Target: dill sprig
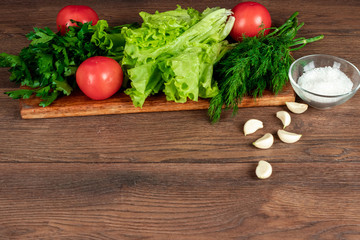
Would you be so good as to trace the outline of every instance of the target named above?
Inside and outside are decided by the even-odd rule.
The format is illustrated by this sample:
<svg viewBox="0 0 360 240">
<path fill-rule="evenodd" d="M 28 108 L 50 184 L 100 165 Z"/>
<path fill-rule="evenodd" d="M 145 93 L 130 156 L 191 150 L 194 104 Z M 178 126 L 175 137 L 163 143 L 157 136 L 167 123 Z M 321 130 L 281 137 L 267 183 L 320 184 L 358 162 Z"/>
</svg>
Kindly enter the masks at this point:
<svg viewBox="0 0 360 240">
<path fill-rule="evenodd" d="M 218 83 L 219 89 L 219 93 L 211 99 L 208 111 L 209 116 L 212 123 L 219 121 L 222 112 L 222 108 L 229 109 L 233 108 L 233 116 L 238 112 L 238 106 L 241 102 L 244 96 L 261 97 L 265 89 L 269 89 L 275 94 L 282 90 L 288 79 L 288 71 L 291 64 L 294 60 L 290 53 L 291 51 L 295 51 L 300 49 L 309 43 L 317 41 L 323 38 L 323 35 L 307 39 L 303 37 L 299 38 L 295 38 L 297 33 L 304 23 L 299 24 L 297 18 L 298 12 L 295 12 L 283 25 L 278 28 L 271 28 L 272 32 L 267 35 L 264 35 L 265 28 L 257 37 L 244 37 L 242 41 L 234 45 L 215 66 L 214 78 Z"/>
</svg>

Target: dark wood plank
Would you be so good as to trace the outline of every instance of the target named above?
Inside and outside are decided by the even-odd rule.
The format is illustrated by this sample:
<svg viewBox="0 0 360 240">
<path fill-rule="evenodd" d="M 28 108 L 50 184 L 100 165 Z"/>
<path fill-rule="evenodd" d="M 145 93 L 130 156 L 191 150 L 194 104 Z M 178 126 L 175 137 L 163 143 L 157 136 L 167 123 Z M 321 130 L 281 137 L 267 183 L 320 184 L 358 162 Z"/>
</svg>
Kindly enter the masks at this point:
<svg viewBox="0 0 360 240">
<path fill-rule="evenodd" d="M 360 238 L 360 207 L 358 203 L 359 182 L 353 182 L 354 178 L 360 178 L 360 164 L 348 164 L 346 168 L 341 164 L 305 164 L 273 163 L 274 172 L 270 179 L 260 180 L 254 176 L 255 164 L 194 164 L 190 167 L 186 164 L 95 164 L 0 164 L 0 168 L 8 170 L 0 175 L 1 190 L 0 205 L 0 236 L 16 239 L 44 239 L 54 235 L 58 239 L 289 239 L 341 239 L 353 239 Z"/>
<path fill-rule="evenodd" d="M 281 121 L 274 116 L 278 110 L 286 110 L 285 106 L 257 108 L 241 108 L 237 116 L 232 117 L 230 112 L 226 112 L 219 123 L 211 125 L 207 116 L 206 110 L 186 111 L 167 113 L 145 113 L 64 118 L 60 119 L 44 119 L 22 120 L 19 115 L 19 107 L 17 101 L 9 100 L 7 96 L 0 94 L 0 105 L 5 107 L 0 109 L 0 128 L 2 133 L 0 137 L 0 162 L 97 162 L 183 162 L 194 163 L 213 162 L 218 163 L 225 162 L 250 162 L 265 159 L 284 162 L 350 162 L 359 161 L 360 149 L 359 122 L 354 120 L 360 113 L 360 108 L 355 107 L 359 102 L 359 98 L 352 99 L 347 103 L 331 110 L 321 111 L 311 108 L 302 115 L 291 114 L 292 122 L 287 130 L 303 134 L 302 140 L 294 144 L 284 144 L 276 136 L 276 131 L 282 127 Z M 258 150 L 250 144 L 266 132 L 272 132 L 275 136 L 275 144 L 269 150 Z M 256 118 L 264 121 L 264 128 L 251 135 L 244 137 L 242 129 L 244 123 L 251 118 Z"/>
</svg>

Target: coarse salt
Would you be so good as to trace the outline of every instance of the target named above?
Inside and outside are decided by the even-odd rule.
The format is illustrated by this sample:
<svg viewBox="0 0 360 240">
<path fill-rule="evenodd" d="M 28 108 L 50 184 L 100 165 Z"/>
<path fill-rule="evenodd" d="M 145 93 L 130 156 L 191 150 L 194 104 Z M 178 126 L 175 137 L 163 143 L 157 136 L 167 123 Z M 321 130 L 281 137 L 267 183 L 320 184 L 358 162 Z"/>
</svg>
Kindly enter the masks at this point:
<svg viewBox="0 0 360 240">
<path fill-rule="evenodd" d="M 328 66 L 324 67 L 314 68 L 305 72 L 298 80 L 298 85 L 304 89 L 311 92 L 322 95 L 326 95 L 333 96 L 339 95 L 347 93 L 351 91 L 353 86 L 353 82 L 337 67 L 332 67 Z"/>
</svg>

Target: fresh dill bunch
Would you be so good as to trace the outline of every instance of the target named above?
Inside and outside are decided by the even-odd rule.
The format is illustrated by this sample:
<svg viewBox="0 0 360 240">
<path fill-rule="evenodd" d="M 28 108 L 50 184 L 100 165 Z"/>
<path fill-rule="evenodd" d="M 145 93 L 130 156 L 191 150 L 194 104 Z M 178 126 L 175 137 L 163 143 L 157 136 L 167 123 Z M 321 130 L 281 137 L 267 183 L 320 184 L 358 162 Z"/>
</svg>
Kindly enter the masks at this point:
<svg viewBox="0 0 360 240">
<path fill-rule="evenodd" d="M 218 83 L 219 89 L 219 93 L 211 99 L 208 111 L 209 116 L 212 123 L 219 121 L 222 112 L 222 108 L 229 109 L 233 109 L 233 116 L 238 112 L 238 106 L 241 102 L 244 96 L 251 96 L 254 98 L 261 97 L 265 89 L 269 89 L 275 94 L 282 90 L 288 79 L 287 74 L 290 66 L 294 59 L 289 52 L 301 49 L 308 43 L 322 39 L 323 35 L 308 39 L 302 38 L 295 39 L 297 33 L 304 23 L 298 24 L 297 16 L 299 12 L 295 12 L 280 28 L 271 28 L 273 31 L 267 35 L 264 35 L 265 28 L 257 37 L 244 37 L 242 42 L 236 44 L 227 53 L 215 66 L 214 78 Z"/>
</svg>

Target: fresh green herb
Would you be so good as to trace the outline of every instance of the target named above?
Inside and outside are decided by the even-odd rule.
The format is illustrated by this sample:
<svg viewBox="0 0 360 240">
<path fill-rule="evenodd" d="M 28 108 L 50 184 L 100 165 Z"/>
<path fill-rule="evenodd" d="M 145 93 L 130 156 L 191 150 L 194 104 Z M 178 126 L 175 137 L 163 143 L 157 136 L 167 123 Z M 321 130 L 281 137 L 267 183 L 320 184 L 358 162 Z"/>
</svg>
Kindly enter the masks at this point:
<svg viewBox="0 0 360 240">
<path fill-rule="evenodd" d="M 219 89 L 219 93 L 211 99 L 208 111 L 210 119 L 213 123 L 219 121 L 222 112 L 222 108 L 228 109 L 233 108 L 233 115 L 237 114 L 239 104 L 244 96 L 260 97 L 265 89 L 269 89 L 275 94 L 282 90 L 288 79 L 288 71 L 291 64 L 294 60 L 290 53 L 292 51 L 299 50 L 307 44 L 322 39 L 323 35 L 308 39 L 302 37 L 294 39 L 298 31 L 304 23 L 298 24 L 297 16 L 299 12 L 295 12 L 280 28 L 272 28 L 272 32 L 264 36 L 263 32 L 257 37 L 244 37 L 243 41 L 237 44 L 230 50 L 226 54 L 217 64 L 215 67 L 214 77 L 218 83 Z"/>
<path fill-rule="evenodd" d="M 110 28 L 105 20 L 100 20 L 94 27 L 89 23 L 77 23 L 79 27 L 70 27 L 68 33 L 63 36 L 50 30 L 49 28 L 34 28 L 34 31 L 27 34 L 27 38 L 31 41 L 30 45 L 22 50 L 18 56 L 4 53 L 0 53 L 0 67 L 10 67 L 10 80 L 28 88 L 7 92 L 5 93 L 15 99 L 24 98 L 28 98 L 34 94 L 42 99 L 40 106 L 44 107 L 49 105 L 61 95 L 70 95 L 76 84 L 74 76 L 78 66 L 86 59 L 93 56 L 106 56 L 111 57 L 119 61 L 122 59 L 125 42 L 124 36 L 121 32 L 122 26 Z"/>
</svg>

